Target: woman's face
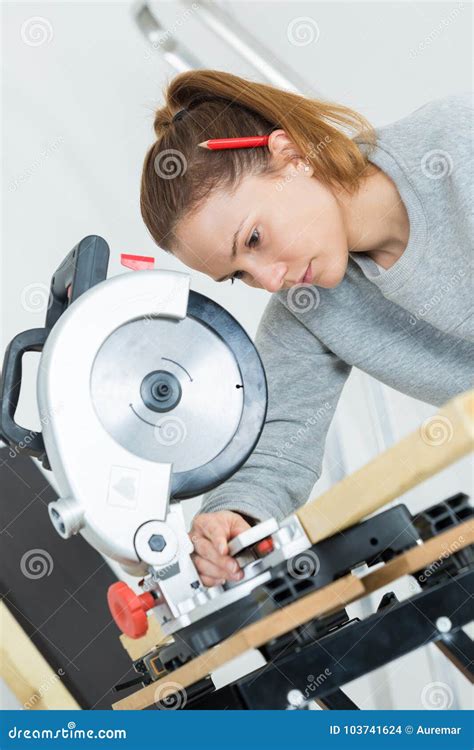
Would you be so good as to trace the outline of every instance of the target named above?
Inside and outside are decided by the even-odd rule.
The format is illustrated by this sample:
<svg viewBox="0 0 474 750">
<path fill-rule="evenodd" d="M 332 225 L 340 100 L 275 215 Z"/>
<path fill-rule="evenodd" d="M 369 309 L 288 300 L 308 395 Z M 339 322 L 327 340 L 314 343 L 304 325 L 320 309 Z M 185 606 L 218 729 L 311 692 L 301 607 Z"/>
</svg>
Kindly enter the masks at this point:
<svg viewBox="0 0 474 750">
<path fill-rule="evenodd" d="M 276 174 L 244 177 L 233 193 L 218 189 L 211 194 L 197 211 L 178 224 L 175 233 L 175 254 L 186 266 L 208 275 L 218 282 L 235 276 L 250 286 L 264 289 L 272 293 L 302 283 L 309 283 L 328 288 L 338 285 L 345 274 L 348 261 L 348 244 L 342 204 L 336 194 L 313 177 L 312 169 L 308 162 L 309 171 L 304 171 L 305 161 L 283 159 L 282 150 L 291 143 L 283 131 L 275 131 L 270 137 L 273 165 L 278 169 Z"/>
</svg>

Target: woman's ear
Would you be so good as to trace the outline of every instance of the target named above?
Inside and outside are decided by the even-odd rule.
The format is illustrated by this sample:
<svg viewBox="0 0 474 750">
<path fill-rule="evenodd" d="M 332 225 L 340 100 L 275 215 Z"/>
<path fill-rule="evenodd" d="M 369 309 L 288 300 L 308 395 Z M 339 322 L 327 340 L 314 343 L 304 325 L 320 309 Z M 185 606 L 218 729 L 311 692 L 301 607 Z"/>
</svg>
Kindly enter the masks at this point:
<svg viewBox="0 0 474 750">
<path fill-rule="evenodd" d="M 290 166 L 294 169 L 301 169 L 301 164 L 303 157 L 297 147 L 284 130 L 278 129 L 273 131 L 269 136 L 267 145 L 270 152 L 273 166 L 276 170 L 283 169 Z"/>
</svg>

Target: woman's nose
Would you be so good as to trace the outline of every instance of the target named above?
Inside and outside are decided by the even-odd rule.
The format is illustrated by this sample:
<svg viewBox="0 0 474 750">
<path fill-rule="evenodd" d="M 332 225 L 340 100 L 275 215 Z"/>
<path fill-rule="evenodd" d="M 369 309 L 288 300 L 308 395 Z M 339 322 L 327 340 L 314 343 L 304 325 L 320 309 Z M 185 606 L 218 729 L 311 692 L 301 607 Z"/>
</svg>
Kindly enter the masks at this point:
<svg viewBox="0 0 474 750">
<path fill-rule="evenodd" d="M 282 288 L 288 268 L 286 264 L 281 262 L 277 262 L 265 266 L 259 269 L 257 280 L 266 291 L 273 293 L 277 292 Z"/>
</svg>

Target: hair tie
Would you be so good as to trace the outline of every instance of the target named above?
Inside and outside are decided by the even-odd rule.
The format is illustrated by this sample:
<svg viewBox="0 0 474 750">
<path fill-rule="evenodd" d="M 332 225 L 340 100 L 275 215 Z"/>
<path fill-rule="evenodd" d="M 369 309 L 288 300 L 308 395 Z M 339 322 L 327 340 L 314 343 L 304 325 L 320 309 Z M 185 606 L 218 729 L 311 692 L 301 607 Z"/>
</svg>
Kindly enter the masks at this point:
<svg viewBox="0 0 474 750">
<path fill-rule="evenodd" d="M 185 108 L 183 108 L 174 114 L 172 121 L 174 123 L 181 119 L 187 111 Z"/>
</svg>

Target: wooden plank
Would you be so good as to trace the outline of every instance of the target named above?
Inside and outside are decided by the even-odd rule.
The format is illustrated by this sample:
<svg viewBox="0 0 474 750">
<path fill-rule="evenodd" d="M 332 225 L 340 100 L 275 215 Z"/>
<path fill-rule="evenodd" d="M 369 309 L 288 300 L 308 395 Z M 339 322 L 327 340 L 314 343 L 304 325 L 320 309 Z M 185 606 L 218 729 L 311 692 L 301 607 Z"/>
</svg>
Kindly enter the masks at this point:
<svg viewBox="0 0 474 750">
<path fill-rule="evenodd" d="M 425 421 L 421 427 L 384 452 L 360 469 L 344 479 L 322 495 L 301 507 L 296 513 L 312 543 L 317 542 L 359 522 L 364 518 L 468 453 L 473 449 L 474 429 L 474 391 L 470 391 L 449 401 L 437 414 Z"/>
<path fill-rule="evenodd" d="M 124 634 L 120 635 L 120 641 L 132 660 L 135 661 L 141 658 L 147 653 L 158 646 L 173 642 L 172 638 L 164 634 L 156 618 L 149 615 L 148 620 L 148 629 L 146 634 L 138 639 L 130 637 Z"/>
<path fill-rule="evenodd" d="M 154 703 L 156 691 L 159 687 L 161 699 L 174 692 L 177 685 L 186 687 L 201 679 L 226 662 L 237 657 L 251 648 L 257 648 L 273 638 L 291 630 L 315 616 L 338 610 L 344 606 L 344 602 L 351 601 L 363 595 L 364 589 L 356 577 L 349 575 L 340 579 L 331 585 L 315 592 L 243 629 L 206 652 L 169 674 L 129 696 L 113 704 L 113 708 L 118 710 L 143 709 Z"/>
<path fill-rule="evenodd" d="M 461 549 L 474 543 L 474 521 L 470 519 L 428 540 L 423 544 L 418 545 L 402 554 L 397 556 L 384 565 L 360 579 L 363 584 L 366 595 L 370 594 L 400 577 L 414 572 L 429 566 L 433 562 L 438 560 L 442 561 Z"/>
<path fill-rule="evenodd" d="M 57 709 L 80 710 L 80 706 L 67 689 L 61 680 L 63 673 L 54 671 L 25 633 L 3 602 L 0 602 L 0 631 L 2 636 L 0 651 L 0 674 L 25 710 L 48 710 Z"/>
<path fill-rule="evenodd" d="M 312 619 L 343 608 L 352 602 L 375 591 L 402 576 L 424 568 L 437 559 L 442 559 L 474 542 L 474 522 L 468 520 L 395 558 L 380 568 L 359 579 L 351 574 L 284 607 L 259 621 L 248 626 L 198 657 L 133 694 L 113 704 L 115 710 L 144 709 L 156 702 L 156 694 L 162 700 L 177 690 L 177 686 L 183 689 L 203 678 L 220 666 L 251 648 L 256 648 Z"/>
<path fill-rule="evenodd" d="M 463 675 L 471 684 L 474 684 L 474 676 L 471 670 L 467 668 L 466 664 L 460 659 L 459 659 L 457 654 L 448 648 L 447 644 L 442 640 L 438 640 L 435 644 L 439 650 Z"/>
</svg>

